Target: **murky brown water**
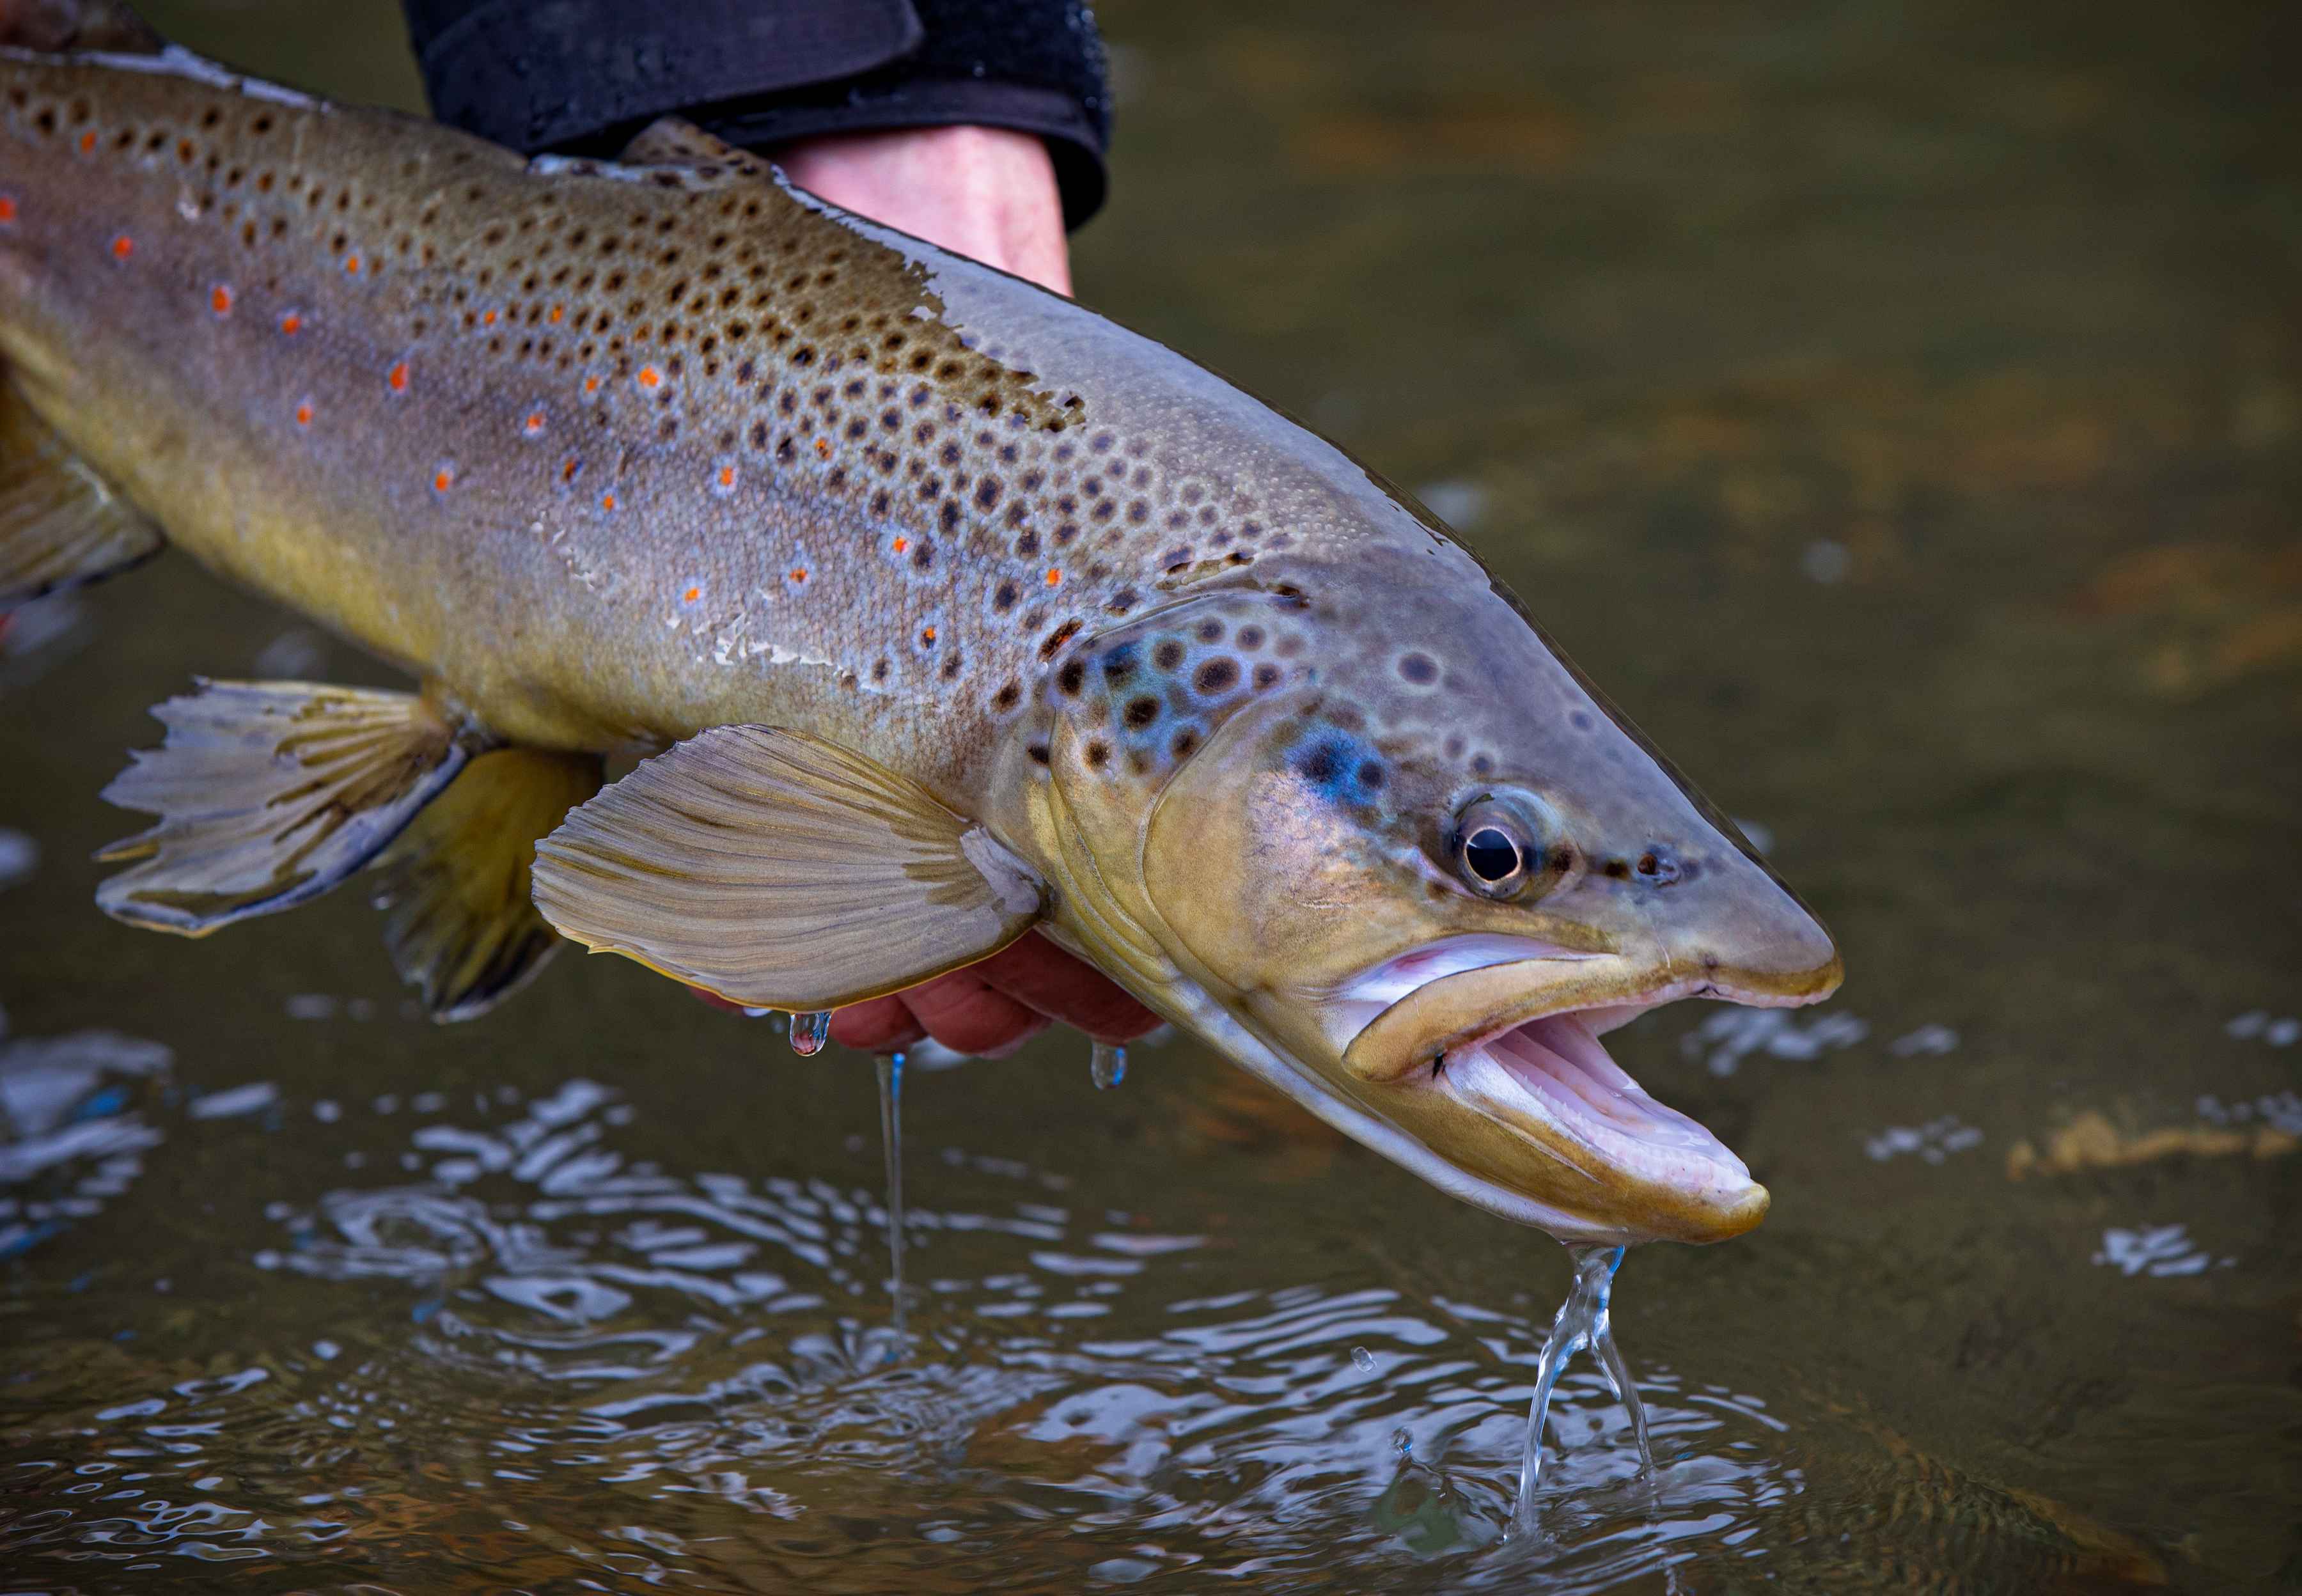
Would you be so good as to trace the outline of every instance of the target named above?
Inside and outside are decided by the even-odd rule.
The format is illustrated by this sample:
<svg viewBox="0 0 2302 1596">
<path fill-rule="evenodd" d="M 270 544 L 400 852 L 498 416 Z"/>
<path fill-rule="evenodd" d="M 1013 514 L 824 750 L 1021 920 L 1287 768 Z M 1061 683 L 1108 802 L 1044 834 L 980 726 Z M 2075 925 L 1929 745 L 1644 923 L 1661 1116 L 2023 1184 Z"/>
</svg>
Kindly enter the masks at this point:
<svg viewBox="0 0 2302 1596">
<path fill-rule="evenodd" d="M 1587 1365 L 1565 1382 L 1544 1542 L 1498 1546 L 1540 1337 L 1567 1275 L 1558 1247 L 1444 1200 L 1187 1046 L 1138 1054 L 1122 1090 L 1094 1091 L 1080 1042 L 912 1079 L 905 1104 L 916 1355 L 879 1366 L 883 1249 L 871 1069 L 836 1051 L 810 1062 L 623 962 L 567 959 L 495 1018 L 443 1031 L 408 1019 L 355 895 L 190 945 L 114 927 L 92 908 L 90 849 L 136 824 L 94 796 L 191 672 L 381 679 L 374 668 L 173 559 L 13 626 L 0 670 L 0 1567 L 12 1588 L 968 1590 L 988 1588 L 1787 1590 L 2302 1589 L 2302 155 L 2269 7 L 1262 4 L 1134 0 L 1105 7 L 1125 90 L 1115 207 L 1080 241 L 1082 294 L 1308 416 L 1455 518 L 1609 691 L 1772 850 L 1843 937 L 1852 977 L 1834 1004 L 1789 1018 L 1682 1006 L 1624 1035 L 1624 1063 L 1744 1153 L 1777 1197 L 1764 1229 L 1724 1248 L 1634 1253 L 1614 1315 L 1656 1419 L 1659 1499 L 1635 1487 L 1626 1426 Z M 407 97 L 411 80 L 384 6 L 191 0 L 151 9 L 189 42 L 343 93 Z"/>
</svg>

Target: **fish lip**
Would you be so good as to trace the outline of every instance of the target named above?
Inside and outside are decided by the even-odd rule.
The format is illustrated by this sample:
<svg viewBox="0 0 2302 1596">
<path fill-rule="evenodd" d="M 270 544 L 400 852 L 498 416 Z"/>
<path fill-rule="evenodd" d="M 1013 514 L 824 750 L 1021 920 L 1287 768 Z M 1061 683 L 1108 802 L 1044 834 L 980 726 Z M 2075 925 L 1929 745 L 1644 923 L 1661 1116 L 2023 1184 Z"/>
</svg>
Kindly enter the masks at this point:
<svg viewBox="0 0 2302 1596">
<path fill-rule="evenodd" d="M 1712 967 L 1683 972 L 1667 962 L 1659 972 L 1651 962 L 1616 954 L 1584 954 L 1563 952 L 1553 955 L 1495 962 L 1438 976 L 1394 1000 L 1359 1029 L 1342 1051 L 1341 1066 L 1356 1079 L 1376 1084 L 1398 1081 L 1453 1052 L 1486 1044 L 1510 1031 L 1558 1014 L 1619 1008 L 1647 1009 L 1686 998 L 1710 998 L 1757 1007 L 1797 1007 L 1820 1002 L 1836 989 L 1844 972 L 1839 959 L 1802 979 L 1753 979 Z M 1361 985 L 1399 961 L 1394 956 L 1366 971 L 1351 986 Z M 1582 966 L 1564 979 L 1558 973 L 1564 965 Z"/>
</svg>

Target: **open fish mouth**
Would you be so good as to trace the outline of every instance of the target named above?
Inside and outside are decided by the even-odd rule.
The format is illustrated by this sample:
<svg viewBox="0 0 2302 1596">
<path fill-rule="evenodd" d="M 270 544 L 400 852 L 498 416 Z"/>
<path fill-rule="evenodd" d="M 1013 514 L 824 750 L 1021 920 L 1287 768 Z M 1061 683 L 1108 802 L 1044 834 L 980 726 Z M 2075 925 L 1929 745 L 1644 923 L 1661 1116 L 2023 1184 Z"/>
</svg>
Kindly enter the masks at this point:
<svg viewBox="0 0 2302 1596">
<path fill-rule="evenodd" d="M 1765 1215 L 1769 1198 L 1743 1160 L 1699 1121 L 1656 1099 L 1610 1056 L 1599 1038 L 1659 1004 L 1693 996 L 1782 1007 L 1817 1001 L 1837 985 L 1836 962 L 1796 979 L 1750 979 L 1710 963 L 1691 971 L 1670 962 L 1576 952 L 1513 937 L 1451 938 L 1384 962 L 1343 986 L 1328 1009 L 1332 1032 L 1348 1034 L 1341 1067 L 1362 1088 L 1390 1088 L 1392 1116 L 1443 1156 L 1556 1216 L 1543 1227 L 1571 1239 L 1719 1241 L 1751 1229 Z"/>
</svg>

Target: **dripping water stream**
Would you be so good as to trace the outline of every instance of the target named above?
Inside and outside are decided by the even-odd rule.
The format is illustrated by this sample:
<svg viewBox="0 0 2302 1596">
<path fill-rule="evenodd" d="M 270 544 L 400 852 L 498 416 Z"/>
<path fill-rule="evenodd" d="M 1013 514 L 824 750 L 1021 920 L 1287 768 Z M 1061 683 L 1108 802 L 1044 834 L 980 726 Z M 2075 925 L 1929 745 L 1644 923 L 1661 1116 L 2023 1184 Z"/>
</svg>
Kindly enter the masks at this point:
<svg viewBox="0 0 2302 1596">
<path fill-rule="evenodd" d="M 1613 1278 L 1625 1255 L 1625 1247 L 1568 1244 L 1574 1276 L 1568 1296 L 1558 1310 L 1539 1361 L 1510 1533 L 1525 1534 L 1534 1530 L 1534 1500 L 1543 1458 L 1543 1432 L 1556 1382 L 1575 1353 L 1588 1347 L 1596 1356 L 1609 1386 L 1630 1417 L 1640 1460 L 1640 1474 L 1651 1485 L 1656 1476 L 1647 1419 L 1629 1368 L 1612 1334 L 1609 1304 Z"/>
<path fill-rule="evenodd" d="M 890 1264 L 891 1322 L 892 1339 L 890 1358 L 901 1357 L 904 1333 L 903 1245 L 904 1214 L 901 1161 L 901 1096 L 904 1055 L 900 1052 L 877 1059 L 877 1068 L 886 1192 L 886 1205 Z"/>
</svg>

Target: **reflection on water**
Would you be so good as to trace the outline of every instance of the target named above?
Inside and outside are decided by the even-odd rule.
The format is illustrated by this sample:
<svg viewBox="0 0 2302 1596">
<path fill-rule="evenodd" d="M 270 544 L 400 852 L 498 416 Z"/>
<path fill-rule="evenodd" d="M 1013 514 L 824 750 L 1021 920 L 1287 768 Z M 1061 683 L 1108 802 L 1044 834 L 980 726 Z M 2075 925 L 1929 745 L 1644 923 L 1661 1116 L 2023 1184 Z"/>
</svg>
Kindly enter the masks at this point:
<svg viewBox="0 0 2302 1596">
<path fill-rule="evenodd" d="M 1091 1580 L 1125 1581 L 1164 1570 L 1315 1578 L 1350 1567 L 1430 1566 L 1450 1583 L 1505 1588 L 1533 1568 L 1558 1590 L 1598 1590 L 1674 1560 L 1679 1544 L 1735 1546 L 1756 1533 L 1805 1535 L 1846 1505 L 1807 1505 L 1811 1449 L 1851 1436 L 1797 1436 L 1765 1399 L 1659 1365 L 1640 1367 L 1657 1466 L 1645 1485 L 1631 1419 L 1600 1368 L 1559 1378 L 1549 1431 L 1556 1445 L 1534 1541 L 1500 1552 L 1542 1337 L 1519 1306 L 1313 1281 L 1198 1293 L 1194 1263 L 1217 1239 L 1079 1205 L 1071 1177 L 948 1147 L 928 1166 L 936 1204 L 905 1210 L 906 1241 L 920 1270 L 908 1357 L 891 1362 L 879 1324 L 882 1205 L 861 1184 L 666 1167 L 626 1146 L 643 1128 L 625 1095 L 583 1077 L 532 1097 L 509 1086 L 351 1103 L 288 1100 L 268 1082 L 139 1102 L 169 1068 L 165 1049 L 88 1032 L 0 1054 L 0 1085 L 20 1132 L 0 1176 L 13 1192 L 15 1249 L 60 1242 L 63 1225 L 122 1196 L 154 1148 L 222 1167 L 262 1161 L 251 1141 L 290 1137 L 311 1165 L 343 1172 L 307 1202 L 268 1201 L 249 1281 L 279 1324 L 326 1329 L 286 1341 L 255 1328 L 231 1357 L 182 1345 L 199 1323 L 140 1314 L 108 1340 L 55 1325 L 11 1388 L 0 1553 L 19 1571 L 147 1572 L 195 1561 L 265 1564 L 307 1580 L 420 1562 L 430 1545 L 507 1581 L 673 1577 L 764 1590 L 836 1567 L 842 1588 L 974 1588 L 1028 1542 Z M 1922 1470 L 1920 1532 L 1971 1515 L 1973 1486 Z M 2088 1544 L 2033 1513 L 2016 1535 L 2083 1558 Z M 837 1478 L 831 1525 L 815 1491 Z M 1876 1538 L 1866 1511 L 1838 1522 Z"/>
<path fill-rule="evenodd" d="M 2276 1589 L 2302 1568 L 2297 1281 L 2302 1281 L 2302 892 L 2293 772 L 2302 765 L 2300 130 L 2271 6 L 1491 5 L 1109 0 L 1096 9 L 1126 50 L 1114 207 L 1080 240 L 1087 296 L 1320 422 L 1458 523 L 1591 673 L 1734 813 L 1841 936 L 1852 973 L 1844 1000 L 1805 1013 L 1668 1008 L 1609 1038 L 1629 1071 L 1733 1145 L 1775 1195 L 1768 1223 L 1725 1247 L 1642 1249 L 1610 1306 L 1653 1426 L 1654 1491 L 1599 1370 L 1573 1365 L 1556 1388 L 1538 1535 L 1503 1539 L 1545 1327 L 1567 1283 L 1557 1247 L 1439 1197 L 1186 1044 L 1103 1092 L 1073 1037 L 964 1068 L 920 1048 L 904 1082 L 906 1356 L 890 1360 L 886 1185 L 870 1063 L 702 1009 L 622 961 L 561 959 L 499 1016 L 449 1029 L 412 1019 L 355 893 L 190 944 L 122 929 L 93 911 L 91 852 L 120 829 L 95 796 L 192 673 L 390 682 L 377 665 L 172 559 L 11 617 L 0 650 L 0 1569 L 27 1588 L 954 1590 L 2037 1591 Z M 262 68 L 374 96 L 407 90 L 392 5 L 153 0 L 162 23 Z"/>
</svg>

